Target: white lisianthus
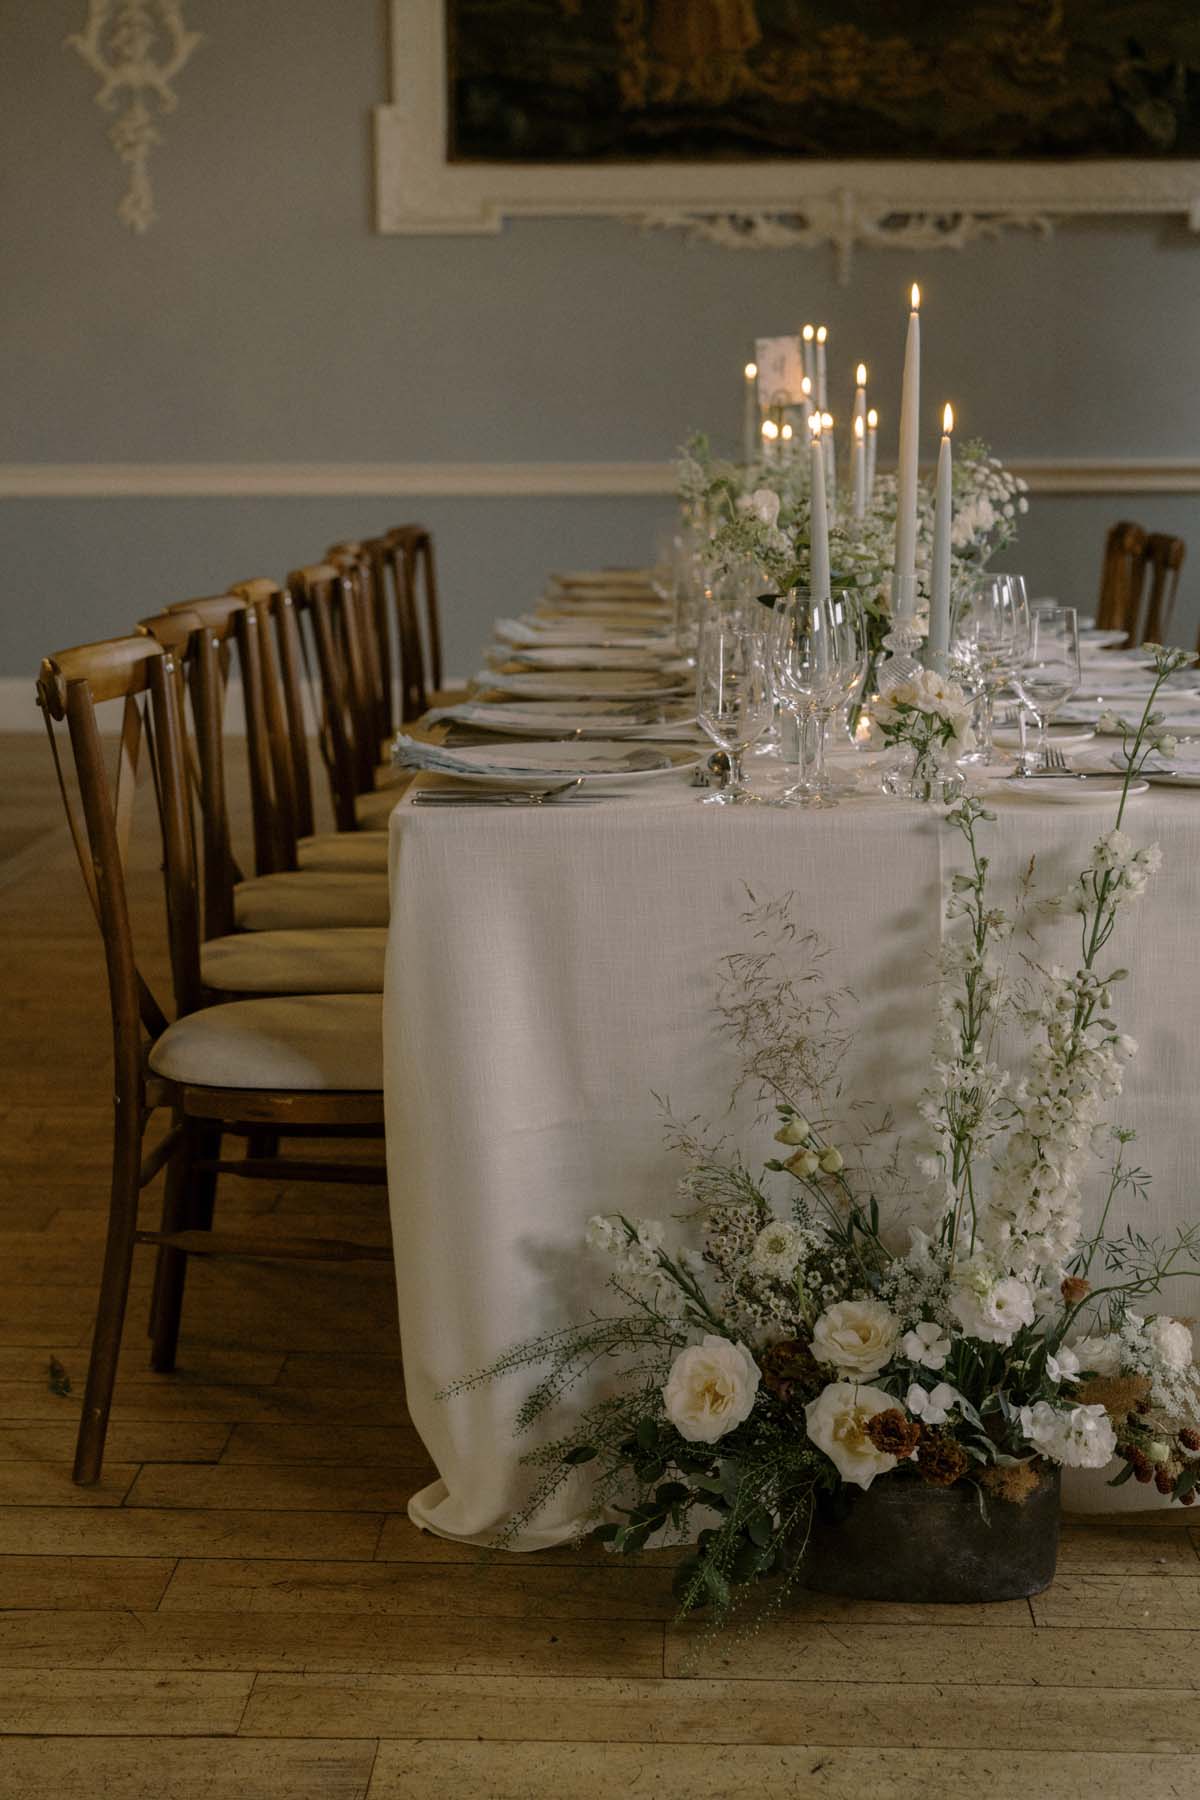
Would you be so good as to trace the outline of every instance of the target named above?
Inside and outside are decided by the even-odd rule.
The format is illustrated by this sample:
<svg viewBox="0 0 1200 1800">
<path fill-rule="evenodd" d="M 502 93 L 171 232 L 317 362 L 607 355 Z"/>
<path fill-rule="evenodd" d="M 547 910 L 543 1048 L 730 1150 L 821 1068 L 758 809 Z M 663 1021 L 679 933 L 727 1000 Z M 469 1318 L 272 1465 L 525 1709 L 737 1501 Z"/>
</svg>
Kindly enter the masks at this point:
<svg viewBox="0 0 1200 1800">
<path fill-rule="evenodd" d="M 1044 1400 L 1020 1410 L 1020 1423 L 1025 1436 L 1037 1450 L 1054 1461 L 1069 1467 L 1102 1468 L 1112 1459 L 1116 1448 L 1116 1434 L 1103 1405 L 1076 1406 L 1067 1411 L 1060 1410 Z"/>
<path fill-rule="evenodd" d="M 1160 1315 L 1148 1321 L 1145 1330 L 1145 1335 L 1154 1352 L 1169 1369 L 1179 1372 L 1190 1367 L 1194 1358 L 1194 1349 L 1192 1333 L 1189 1327 L 1181 1321 Z"/>
<path fill-rule="evenodd" d="M 866 1423 L 878 1413 L 899 1408 L 896 1399 L 883 1390 L 850 1382 L 834 1382 L 804 1408 L 809 1439 L 835 1464 L 843 1481 L 867 1489 L 877 1475 L 889 1472 L 897 1466 L 897 1459 L 890 1454 L 879 1451 L 866 1433 Z"/>
<path fill-rule="evenodd" d="M 1088 1336 L 1076 1340 L 1071 1347 L 1081 1370 L 1087 1370 L 1104 1377 L 1116 1375 L 1120 1371 L 1121 1359 L 1121 1349 L 1118 1336 L 1113 1334 Z"/>
<path fill-rule="evenodd" d="M 1056 1354 L 1046 1356 L 1046 1373 L 1050 1380 L 1056 1383 L 1072 1379 L 1079 1374 L 1082 1365 L 1077 1351 L 1070 1346 L 1062 1345 Z"/>
<path fill-rule="evenodd" d="M 1010 1343 L 1020 1328 L 1033 1323 L 1035 1314 L 1032 1291 L 1027 1283 L 1015 1277 L 1006 1277 L 984 1284 L 974 1278 L 956 1289 L 950 1299 L 950 1310 L 961 1324 L 966 1335 L 982 1341 L 1005 1345 Z"/>
<path fill-rule="evenodd" d="M 900 1350 L 909 1361 L 935 1371 L 944 1367 L 951 1348 L 951 1342 L 937 1323 L 924 1321 L 904 1335 L 900 1342 Z"/>
<path fill-rule="evenodd" d="M 787 1280 L 793 1276 L 800 1261 L 813 1244 L 812 1235 L 796 1224 L 786 1221 L 773 1221 L 759 1232 L 749 1258 L 748 1266 L 754 1273 L 778 1280 Z"/>
<path fill-rule="evenodd" d="M 767 488 L 757 488 L 750 496 L 750 511 L 765 527 L 772 528 L 777 524 L 782 497 L 776 492 Z"/>
<path fill-rule="evenodd" d="M 811 1134 L 811 1124 L 799 1114 L 786 1119 L 774 1136 L 774 1142 L 790 1146 L 803 1145 Z"/>
<path fill-rule="evenodd" d="M 709 1333 L 700 1345 L 686 1347 L 676 1358 L 662 1392 L 667 1416 L 683 1438 L 692 1442 L 714 1443 L 744 1422 L 752 1410 L 760 1379 L 760 1370 L 746 1346 Z"/>
<path fill-rule="evenodd" d="M 917 1383 L 911 1385 L 905 1398 L 908 1411 L 928 1426 L 936 1426 L 945 1422 L 950 1413 L 962 1398 L 956 1389 L 943 1381 L 927 1391 Z"/>
<path fill-rule="evenodd" d="M 899 1333 L 899 1322 L 887 1306 L 876 1300 L 837 1301 L 817 1318 L 812 1335 L 812 1351 L 818 1361 L 832 1366 L 842 1375 L 868 1377 L 879 1373 L 894 1354 Z"/>
</svg>

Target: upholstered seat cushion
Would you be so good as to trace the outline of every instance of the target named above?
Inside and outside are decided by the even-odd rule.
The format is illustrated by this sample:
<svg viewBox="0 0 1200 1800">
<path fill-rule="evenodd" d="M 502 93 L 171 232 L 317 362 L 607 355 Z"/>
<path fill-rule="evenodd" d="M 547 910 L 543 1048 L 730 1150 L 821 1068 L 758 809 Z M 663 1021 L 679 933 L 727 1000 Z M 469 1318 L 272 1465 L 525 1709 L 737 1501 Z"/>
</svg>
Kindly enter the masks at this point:
<svg viewBox="0 0 1200 1800">
<path fill-rule="evenodd" d="M 245 880 L 234 889 L 235 921 L 240 930 L 303 929 L 329 927 L 386 926 L 389 917 L 387 876 L 367 873 L 316 871 L 274 873 Z"/>
<path fill-rule="evenodd" d="M 388 835 L 384 830 L 322 834 L 300 840 L 297 849 L 300 870 L 324 870 L 336 872 L 363 872 L 387 874 L 388 865 Z"/>
<path fill-rule="evenodd" d="M 204 1008 L 173 1023 L 154 1044 L 148 1061 L 156 1074 L 181 1083 L 221 1088 L 318 1091 L 379 1091 L 382 1083 L 381 999 L 378 995 L 326 994 L 237 1001 Z"/>
<path fill-rule="evenodd" d="M 356 817 L 360 830 L 381 831 L 386 828 L 392 811 L 403 797 L 404 788 L 390 787 L 381 791 L 360 794 L 355 801 Z"/>
<path fill-rule="evenodd" d="M 382 927 L 244 932 L 211 940 L 201 946 L 201 974 L 206 986 L 219 992 L 257 994 L 378 993 L 382 992 L 387 931 Z"/>
</svg>

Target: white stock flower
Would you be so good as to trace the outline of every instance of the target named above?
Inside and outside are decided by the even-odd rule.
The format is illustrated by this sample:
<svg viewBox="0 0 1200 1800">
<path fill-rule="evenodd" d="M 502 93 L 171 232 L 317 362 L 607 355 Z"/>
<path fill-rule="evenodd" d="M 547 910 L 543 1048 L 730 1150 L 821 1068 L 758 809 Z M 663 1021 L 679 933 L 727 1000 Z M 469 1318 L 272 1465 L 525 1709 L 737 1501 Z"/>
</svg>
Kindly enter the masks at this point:
<svg viewBox="0 0 1200 1800">
<path fill-rule="evenodd" d="M 1120 1340 L 1116 1334 L 1086 1336 L 1075 1340 L 1071 1347 L 1077 1359 L 1079 1368 L 1106 1377 L 1119 1373 L 1121 1362 L 1121 1351 Z"/>
<path fill-rule="evenodd" d="M 1116 1448 L 1116 1434 L 1103 1405 L 1076 1406 L 1067 1411 L 1060 1410 L 1044 1400 L 1031 1407 L 1022 1408 L 1019 1415 L 1022 1429 L 1029 1442 L 1040 1452 L 1054 1461 L 1069 1467 L 1102 1468 L 1112 1459 Z"/>
<path fill-rule="evenodd" d="M 879 1373 L 893 1355 L 899 1333 L 899 1322 L 889 1308 L 877 1300 L 843 1300 L 827 1308 L 816 1320 L 812 1335 L 812 1352 L 819 1362 L 833 1366 L 840 1375 L 868 1377 Z"/>
<path fill-rule="evenodd" d="M 939 1370 L 945 1365 L 951 1346 L 950 1338 L 944 1334 L 941 1325 L 926 1321 L 919 1324 L 903 1336 L 900 1343 L 900 1350 L 910 1361 L 934 1371 Z"/>
<path fill-rule="evenodd" d="M 752 1410 L 760 1379 L 760 1370 L 745 1346 L 709 1333 L 700 1345 L 686 1347 L 676 1358 L 662 1392 L 667 1416 L 683 1438 L 692 1442 L 714 1443 L 744 1422 Z"/>
<path fill-rule="evenodd" d="M 943 1381 L 927 1391 L 916 1382 L 911 1385 L 905 1398 L 908 1411 L 927 1425 L 934 1426 L 944 1423 L 955 1406 L 959 1404 L 962 1397 L 954 1387 Z"/>
<path fill-rule="evenodd" d="M 598 1214 L 589 1219 L 586 1230 L 586 1242 L 589 1248 L 602 1255 L 615 1256 L 624 1249 L 626 1238 L 623 1227 L 615 1216 Z"/>
<path fill-rule="evenodd" d="M 1194 1347 L 1191 1329 L 1181 1321 L 1164 1316 L 1159 1316 L 1147 1322 L 1145 1335 L 1153 1350 L 1164 1364 L 1173 1371 L 1181 1371 L 1190 1367 L 1194 1357 Z"/>
<path fill-rule="evenodd" d="M 1033 1293 L 1027 1283 L 1015 1277 L 986 1280 L 973 1274 L 950 1295 L 950 1310 L 962 1326 L 966 1335 L 982 1341 L 1005 1345 L 1010 1343 L 1020 1327 L 1034 1323 Z"/>
<path fill-rule="evenodd" d="M 827 1386 L 817 1398 L 805 1407 L 805 1416 L 809 1439 L 835 1464 L 843 1481 L 868 1489 L 876 1476 L 896 1468 L 897 1459 L 892 1455 L 879 1451 L 866 1433 L 866 1423 L 878 1413 L 899 1408 L 896 1399 L 883 1390 L 850 1382 L 836 1382 Z"/>
</svg>

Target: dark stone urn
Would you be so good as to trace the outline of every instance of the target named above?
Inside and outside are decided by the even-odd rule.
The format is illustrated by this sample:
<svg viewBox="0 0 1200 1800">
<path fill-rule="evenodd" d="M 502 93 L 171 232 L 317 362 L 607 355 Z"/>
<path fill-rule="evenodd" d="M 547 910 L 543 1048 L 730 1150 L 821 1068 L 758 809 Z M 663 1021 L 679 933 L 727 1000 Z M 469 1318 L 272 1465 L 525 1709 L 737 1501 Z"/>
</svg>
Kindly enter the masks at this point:
<svg viewBox="0 0 1200 1800">
<path fill-rule="evenodd" d="M 919 1603 L 980 1603 L 1027 1597 L 1045 1589 L 1053 1579 L 1056 1564 L 1060 1510 L 1060 1474 L 1057 1469 L 1043 1471 L 1038 1486 L 1019 1503 L 987 1494 L 982 1510 L 977 1486 L 963 1483 L 941 1488 L 902 1478 L 877 1478 L 867 1491 L 843 1486 L 836 1497 L 818 1503 L 802 1568 L 802 1582 L 808 1590 L 868 1600 Z"/>
</svg>

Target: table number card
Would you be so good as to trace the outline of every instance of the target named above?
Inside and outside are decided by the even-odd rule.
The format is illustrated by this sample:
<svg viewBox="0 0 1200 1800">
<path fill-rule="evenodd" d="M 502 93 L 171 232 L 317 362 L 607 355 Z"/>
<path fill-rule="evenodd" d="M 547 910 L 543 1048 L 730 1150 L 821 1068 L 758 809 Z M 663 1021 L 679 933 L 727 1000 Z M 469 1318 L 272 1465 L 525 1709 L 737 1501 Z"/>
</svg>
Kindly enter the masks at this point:
<svg viewBox="0 0 1200 1800">
<path fill-rule="evenodd" d="M 756 339 L 755 358 L 758 370 L 757 387 L 759 406 L 764 409 L 777 405 L 799 405 L 802 398 L 801 384 L 804 374 L 800 341 L 797 335 Z"/>
</svg>

